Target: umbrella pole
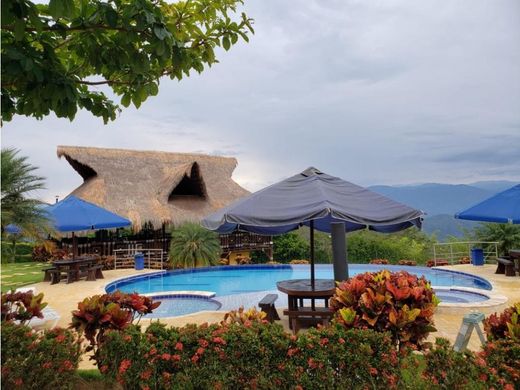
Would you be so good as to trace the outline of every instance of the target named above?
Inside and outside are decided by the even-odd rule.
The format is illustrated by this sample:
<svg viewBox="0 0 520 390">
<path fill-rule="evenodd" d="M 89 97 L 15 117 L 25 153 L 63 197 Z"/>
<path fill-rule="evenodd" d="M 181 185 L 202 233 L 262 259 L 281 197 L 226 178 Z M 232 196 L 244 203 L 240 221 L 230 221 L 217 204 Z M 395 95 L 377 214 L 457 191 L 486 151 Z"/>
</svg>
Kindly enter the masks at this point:
<svg viewBox="0 0 520 390">
<path fill-rule="evenodd" d="M 315 287 L 315 268 L 314 264 L 315 260 L 314 239 L 314 222 L 312 219 L 310 222 L 310 250 L 311 270 L 311 286 L 313 291 Z"/>
</svg>

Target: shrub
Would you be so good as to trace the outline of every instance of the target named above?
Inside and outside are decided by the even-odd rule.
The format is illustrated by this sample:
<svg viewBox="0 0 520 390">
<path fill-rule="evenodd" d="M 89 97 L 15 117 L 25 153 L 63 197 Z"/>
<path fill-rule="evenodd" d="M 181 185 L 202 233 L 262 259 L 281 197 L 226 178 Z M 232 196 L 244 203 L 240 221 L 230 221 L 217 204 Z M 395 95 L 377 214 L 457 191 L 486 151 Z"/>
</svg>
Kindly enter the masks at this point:
<svg viewBox="0 0 520 390">
<path fill-rule="evenodd" d="M 477 389 L 515 389 L 520 387 L 520 345 L 510 340 L 501 340 L 495 343 L 487 343 L 484 347 L 483 351 L 476 354 L 470 351 L 460 352 L 454 351 L 447 339 L 437 338 L 433 348 L 424 355 L 425 368 L 422 372 L 417 372 L 417 379 L 413 385 L 414 388 L 435 389 L 466 389 L 470 390 Z"/>
<path fill-rule="evenodd" d="M 339 284 L 336 290 L 336 294 L 331 298 L 330 306 L 336 313 L 333 320 L 348 328 L 354 328 L 371 329 L 382 332 L 390 332 L 394 343 L 399 345 L 410 344 L 416 347 L 420 347 L 423 340 L 427 338 L 429 332 L 434 331 L 433 322 L 433 314 L 438 301 L 428 281 L 423 277 L 418 277 L 403 271 L 392 273 L 385 270 L 375 273 L 368 273 L 360 274 Z"/>
<path fill-rule="evenodd" d="M 33 248 L 32 255 L 32 259 L 33 261 L 42 262 L 47 262 L 51 260 L 52 256 L 51 254 L 44 245 L 38 245 Z"/>
<path fill-rule="evenodd" d="M 138 295 L 137 293 L 127 294 L 117 291 L 111 294 L 97 295 L 86 298 L 78 304 L 78 310 L 72 311 L 72 320 L 71 327 L 80 333 L 85 335 L 90 344 L 85 351 L 93 351 L 94 354 L 91 359 L 97 360 L 99 346 L 104 342 L 106 332 L 112 330 L 122 330 L 129 326 L 135 319 L 139 320 L 144 314 L 150 313 L 161 304 L 158 302 L 152 302 L 151 298 Z"/>
<path fill-rule="evenodd" d="M 1 295 L 1 321 L 17 321 L 22 324 L 24 324 L 29 321 L 34 317 L 43 318 L 42 310 L 47 304 L 42 302 L 43 300 L 43 292 L 35 296 L 32 292 L 9 292 Z"/>
<path fill-rule="evenodd" d="M 370 264 L 385 265 L 389 264 L 389 261 L 386 259 L 373 259 L 369 262 Z"/>
<path fill-rule="evenodd" d="M 73 333 L 67 330 L 56 328 L 39 333 L 32 331 L 29 327 L 9 322 L 2 322 L 1 342 L 2 346 L 1 357 L 2 389 L 18 388 L 23 389 L 74 389 L 75 371 L 78 365 L 81 353 L 81 343 Z"/>
<path fill-rule="evenodd" d="M 285 263 L 295 259 L 301 259 L 307 257 L 309 254 L 309 242 L 297 233 L 293 232 L 273 237 L 273 256 L 277 261 Z"/>
<path fill-rule="evenodd" d="M 486 378 L 480 375 L 485 375 L 485 364 L 478 365 L 476 357 L 472 352 L 455 352 L 447 339 L 437 338 L 434 347 L 424 355 L 426 366 L 422 376 L 432 388 L 451 389 L 480 389 L 484 390 L 489 388 L 486 384 Z"/>
<path fill-rule="evenodd" d="M 416 262 L 412 260 L 402 259 L 398 261 L 398 265 L 411 266 L 416 266 L 417 264 Z"/>
<path fill-rule="evenodd" d="M 309 261 L 304 259 L 294 259 L 296 260 L 292 260 L 291 259 L 290 264 L 298 265 L 296 264 L 309 264 Z"/>
<path fill-rule="evenodd" d="M 488 369 L 487 378 L 488 382 L 497 382 L 503 389 L 507 383 L 514 385 L 516 389 L 520 388 L 520 342 L 510 339 L 502 339 L 492 342 L 487 342 L 482 351 L 478 353 L 478 357 L 484 360 Z"/>
<path fill-rule="evenodd" d="M 398 355 L 387 334 L 364 330 L 348 330 L 340 326 L 313 329 L 295 336 L 288 335 L 280 325 L 255 321 L 241 323 L 236 322 L 201 326 L 191 325 L 181 328 L 166 328 L 163 324 L 153 323 L 143 334 L 137 326 L 131 326 L 120 332 L 108 332 L 106 341 L 100 348 L 100 371 L 109 378 L 119 381 L 125 388 L 226 389 L 243 388 L 247 389 L 298 388 L 320 389 L 339 388 L 364 388 L 387 389 L 396 387 L 399 370 Z"/>
<path fill-rule="evenodd" d="M 484 320 L 484 327 L 489 341 L 504 339 L 511 339 L 520 343 L 520 302 L 519 302 L 506 309 L 500 314 L 494 313 Z"/>
<path fill-rule="evenodd" d="M 363 230 L 347 234 L 348 258 L 354 263 L 367 263 L 370 259 L 379 258 L 386 258 L 392 263 L 396 262 L 400 259 L 412 259 L 416 261 L 420 264 L 424 264 L 428 257 L 431 250 L 433 241 L 423 233 L 414 229 L 408 229 L 402 232 L 390 235 Z"/>
</svg>

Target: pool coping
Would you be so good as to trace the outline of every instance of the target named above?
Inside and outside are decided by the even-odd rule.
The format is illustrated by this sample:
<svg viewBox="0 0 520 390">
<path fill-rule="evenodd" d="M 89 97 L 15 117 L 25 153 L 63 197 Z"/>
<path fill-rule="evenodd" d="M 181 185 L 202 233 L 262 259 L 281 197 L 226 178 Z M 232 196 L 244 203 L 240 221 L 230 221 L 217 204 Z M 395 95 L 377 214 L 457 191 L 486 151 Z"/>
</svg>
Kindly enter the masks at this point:
<svg viewBox="0 0 520 390">
<path fill-rule="evenodd" d="M 452 287 L 442 286 L 432 286 L 433 290 L 450 291 L 458 291 L 474 293 L 480 295 L 485 296 L 489 299 L 483 301 L 477 302 L 460 303 L 452 302 L 454 303 L 446 302 L 440 302 L 438 307 L 443 308 L 476 308 L 491 307 L 503 304 L 507 302 L 508 298 L 491 290 L 485 290 L 467 287 L 451 286 Z"/>
</svg>

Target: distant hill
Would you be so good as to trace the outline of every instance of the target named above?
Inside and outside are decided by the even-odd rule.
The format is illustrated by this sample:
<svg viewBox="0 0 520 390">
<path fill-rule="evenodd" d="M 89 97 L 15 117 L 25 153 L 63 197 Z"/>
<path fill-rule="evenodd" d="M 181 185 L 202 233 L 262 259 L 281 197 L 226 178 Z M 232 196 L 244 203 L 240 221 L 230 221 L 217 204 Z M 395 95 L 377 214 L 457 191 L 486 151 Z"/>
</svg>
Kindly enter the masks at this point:
<svg viewBox="0 0 520 390">
<path fill-rule="evenodd" d="M 377 185 L 368 188 L 374 191 L 400 202 L 421 210 L 427 213 L 422 230 L 429 234 L 436 233 L 439 240 L 444 240 L 448 235 L 463 236 L 462 228 L 473 229 L 479 222 L 463 221 L 453 218 L 454 214 L 480 202 L 496 194 L 519 183 L 507 181 L 482 181 L 474 183 L 457 185 L 432 183 L 413 185 L 393 186 Z"/>
</svg>

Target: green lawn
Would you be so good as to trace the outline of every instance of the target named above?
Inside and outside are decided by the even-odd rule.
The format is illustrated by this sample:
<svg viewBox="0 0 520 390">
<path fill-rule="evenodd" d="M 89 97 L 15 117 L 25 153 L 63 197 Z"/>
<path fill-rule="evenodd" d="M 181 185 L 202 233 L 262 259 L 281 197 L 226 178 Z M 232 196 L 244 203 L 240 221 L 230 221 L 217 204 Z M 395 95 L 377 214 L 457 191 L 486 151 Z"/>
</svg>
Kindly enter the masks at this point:
<svg viewBox="0 0 520 390">
<path fill-rule="evenodd" d="M 15 289 L 19 287 L 43 281 L 43 274 L 42 269 L 50 266 L 46 263 L 28 262 L 27 263 L 1 264 L 1 291 L 2 293 L 11 289 Z"/>
</svg>

